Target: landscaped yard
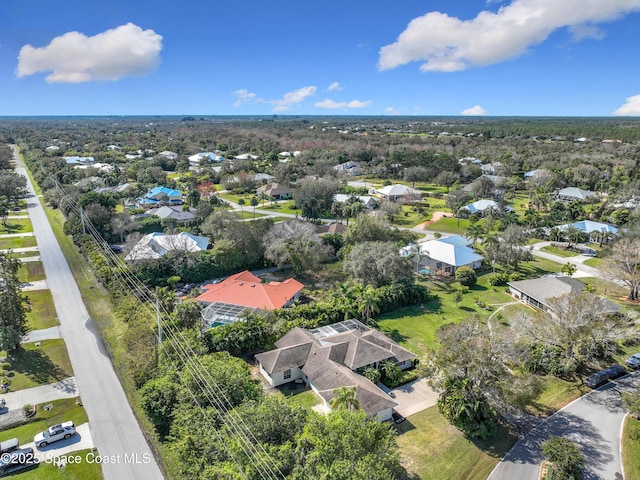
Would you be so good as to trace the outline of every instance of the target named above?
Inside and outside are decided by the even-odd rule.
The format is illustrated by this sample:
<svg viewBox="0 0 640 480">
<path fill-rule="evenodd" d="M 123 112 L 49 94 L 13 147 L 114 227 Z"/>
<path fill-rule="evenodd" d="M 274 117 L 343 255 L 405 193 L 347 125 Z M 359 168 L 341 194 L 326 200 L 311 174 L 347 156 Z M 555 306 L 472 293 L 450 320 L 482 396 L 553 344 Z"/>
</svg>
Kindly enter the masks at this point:
<svg viewBox="0 0 640 480">
<path fill-rule="evenodd" d="M 548 375 L 544 377 L 540 377 L 543 382 L 543 391 L 528 409 L 531 413 L 542 416 L 546 416 L 556 411 L 570 402 L 591 390 L 583 384 L 583 382 L 577 378 L 571 381 L 558 378 L 553 376 Z"/>
<path fill-rule="evenodd" d="M 400 213 L 394 215 L 392 224 L 397 226 L 406 227 L 412 227 L 417 225 L 430 219 L 431 218 L 431 214 L 425 206 L 423 215 L 413 211 L 413 207 L 408 205 L 403 205 Z"/>
<path fill-rule="evenodd" d="M 103 478 L 100 463 L 96 462 L 91 463 L 86 461 L 89 454 L 89 459 L 96 458 L 100 453 L 88 449 L 74 452 L 68 455 L 60 455 L 65 458 L 72 456 L 74 457 L 78 456 L 82 459 L 80 463 L 68 463 L 63 467 L 59 467 L 52 462 L 48 463 L 42 462 L 35 467 L 31 469 L 24 470 L 11 476 L 20 480 L 99 480 Z"/>
<path fill-rule="evenodd" d="M 47 279 L 42 262 L 38 261 L 32 262 L 26 262 L 21 265 L 18 271 L 18 278 L 21 283 L 25 283 L 30 282 Z"/>
<path fill-rule="evenodd" d="M 551 246 L 546 246 L 541 248 L 541 252 L 542 251 L 558 256 L 563 257 L 571 257 L 576 256 L 579 254 L 578 253 L 560 248 Z"/>
<path fill-rule="evenodd" d="M 76 404 L 76 398 L 70 398 L 53 401 L 43 404 L 37 405 L 36 414 L 32 417 L 28 419 L 29 423 L 0 432 L 0 441 L 16 437 L 21 444 L 33 442 L 33 438 L 36 434 L 45 430 L 50 426 L 59 423 L 67 421 L 73 421 L 77 426 L 88 421 L 87 415 L 83 407 Z M 45 410 L 43 405 L 52 405 L 51 409 Z"/>
<path fill-rule="evenodd" d="M 596 268 L 598 268 L 600 267 L 602 263 L 602 260 L 603 259 L 594 257 L 595 258 L 591 258 L 584 261 L 583 264 Z"/>
<path fill-rule="evenodd" d="M 448 217 L 444 217 L 439 220 L 425 227 L 425 230 L 435 231 L 447 233 L 460 235 L 464 235 L 466 230 L 471 222 L 467 219 L 461 219 Z"/>
<path fill-rule="evenodd" d="M 628 416 L 625 420 L 622 437 L 622 454 L 624 470 L 626 480 L 640 480 L 640 420 Z"/>
<path fill-rule="evenodd" d="M 320 399 L 310 388 L 305 385 L 300 385 L 293 383 L 291 383 L 278 387 L 279 393 L 291 403 L 306 408 L 310 408 L 321 403 Z"/>
<path fill-rule="evenodd" d="M 34 236 L 27 236 L 25 237 L 20 237 L 0 238 L 0 250 L 6 250 L 11 249 L 31 247 L 35 247 L 37 244 L 36 240 Z"/>
<path fill-rule="evenodd" d="M 257 208 L 258 210 L 262 209 L 263 210 L 275 211 L 279 213 L 287 214 L 291 214 L 295 215 L 296 214 L 301 215 L 301 209 L 294 209 L 295 202 L 292 200 L 287 202 L 281 203 L 272 203 L 266 202 L 263 207 L 261 203 Z"/>
<path fill-rule="evenodd" d="M 404 422 L 395 427 L 399 433 L 397 441 L 400 448 L 402 462 L 407 470 L 408 479 L 451 480 L 485 480 L 494 467 L 515 442 L 516 438 L 505 429 L 500 429 L 493 440 L 485 442 L 471 442 L 466 438 L 442 416 L 435 406 L 411 416 Z"/>
<path fill-rule="evenodd" d="M 27 319 L 29 323 L 29 327 L 33 330 L 45 329 L 55 326 L 59 324 L 56 312 L 51 294 L 49 290 L 35 290 L 27 292 L 27 296 L 31 305 L 31 309 L 27 314 Z"/>
<path fill-rule="evenodd" d="M 32 224 L 29 218 L 25 217 L 24 219 L 11 219 L 7 220 L 6 224 L 0 222 L 0 234 L 7 234 L 24 233 L 33 232 Z"/>
<path fill-rule="evenodd" d="M 73 372 L 63 339 L 52 339 L 36 342 L 23 344 L 21 349 L 8 355 L 7 361 L 10 365 L 9 373 L 13 372 L 13 376 L 9 378 L 10 382 L 10 391 L 14 391 L 60 381 L 73 375 Z M 41 344 L 38 348 L 35 343 Z"/>
</svg>

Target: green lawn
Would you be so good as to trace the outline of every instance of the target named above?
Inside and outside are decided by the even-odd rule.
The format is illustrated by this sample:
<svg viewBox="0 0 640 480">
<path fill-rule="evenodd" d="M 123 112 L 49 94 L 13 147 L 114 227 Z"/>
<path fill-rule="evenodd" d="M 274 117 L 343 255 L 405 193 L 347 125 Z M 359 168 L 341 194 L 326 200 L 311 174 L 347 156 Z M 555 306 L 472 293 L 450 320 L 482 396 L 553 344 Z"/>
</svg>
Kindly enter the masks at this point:
<svg viewBox="0 0 640 480">
<path fill-rule="evenodd" d="M 284 203 L 272 203 L 266 202 L 262 207 L 262 202 L 257 208 L 258 210 L 275 211 L 280 213 L 289 214 L 296 214 L 301 215 L 301 209 L 294 209 L 295 202 L 292 200 Z"/>
<path fill-rule="evenodd" d="M 29 418 L 27 423 L 20 426 L 1 431 L 0 434 L 0 441 L 16 437 L 21 444 L 32 442 L 34 436 L 38 433 L 43 431 L 52 425 L 67 421 L 73 421 L 77 426 L 88 421 L 87 415 L 83 407 L 76 405 L 76 398 L 70 398 L 45 403 L 37 406 L 36 413 L 33 417 Z M 43 405 L 54 405 L 50 410 L 44 410 Z"/>
<path fill-rule="evenodd" d="M 577 253 L 572 251 L 559 248 L 551 246 L 546 246 L 541 248 L 541 252 L 542 251 L 562 257 L 571 257 L 576 256 L 579 254 Z"/>
<path fill-rule="evenodd" d="M 594 257 L 584 261 L 583 264 L 586 265 L 596 268 L 599 268 L 602 264 L 602 260 L 603 259 Z"/>
<path fill-rule="evenodd" d="M 31 247 L 35 247 L 37 244 L 36 240 L 34 236 L 28 236 L 26 237 L 20 237 L 0 238 L 0 250 L 6 250 L 11 249 Z"/>
<path fill-rule="evenodd" d="M 40 346 L 36 348 L 36 342 L 23 344 L 21 349 L 8 355 L 7 362 L 11 364 L 10 371 L 14 375 L 8 379 L 11 381 L 10 391 L 14 391 L 60 381 L 73 375 L 73 371 L 63 339 L 52 339 L 39 342 Z"/>
<path fill-rule="evenodd" d="M 627 416 L 624 424 L 622 438 L 622 457 L 625 476 L 626 480 L 640 480 L 640 420 Z"/>
<path fill-rule="evenodd" d="M 407 418 L 405 422 L 395 426 L 399 434 L 397 441 L 400 448 L 402 462 L 408 474 L 405 478 L 409 479 L 448 480 L 485 480 L 494 467 L 515 442 L 516 438 L 505 429 L 500 429 L 493 440 L 485 442 L 472 442 L 467 439 L 440 414 L 435 406 Z"/>
<path fill-rule="evenodd" d="M 68 455 L 60 455 L 65 458 L 72 457 L 75 459 L 79 457 L 82 460 L 78 463 L 68 463 L 63 467 L 59 467 L 52 462 L 42 462 L 33 468 L 27 469 L 11 475 L 11 478 L 19 480 L 100 480 L 104 478 L 102 474 L 101 465 L 94 461 L 91 464 L 88 460 L 95 459 L 98 453 L 88 449 L 74 452 Z"/>
<path fill-rule="evenodd" d="M 464 235 L 466 230 L 471 222 L 467 219 L 461 219 L 448 217 L 444 217 L 436 222 L 425 227 L 426 230 L 436 231 L 460 235 Z"/>
<path fill-rule="evenodd" d="M 587 387 L 577 378 L 571 381 L 558 378 L 553 376 L 548 375 L 540 378 L 543 383 L 543 390 L 539 397 L 536 399 L 528 409 L 531 413 L 543 416 L 546 416 L 551 414 L 572 401 L 591 390 Z"/>
<path fill-rule="evenodd" d="M 26 262 L 21 265 L 18 271 L 18 278 L 20 282 L 24 283 L 47 279 L 46 278 L 43 265 L 41 261 L 35 261 L 33 262 Z"/>
<path fill-rule="evenodd" d="M 54 305 L 51 294 L 49 290 L 36 290 L 32 291 L 29 291 L 27 295 L 32 308 L 27 314 L 27 319 L 32 330 L 36 330 L 48 328 L 55 326 L 59 324 L 56 311 Z"/>
<path fill-rule="evenodd" d="M 10 219 L 6 221 L 6 225 L 5 223 L 0 222 L 0 234 L 28 233 L 33 231 L 32 223 L 28 217 L 23 218 L 25 219 Z"/>
<path fill-rule="evenodd" d="M 425 214 L 421 215 L 418 213 L 413 211 L 413 207 L 406 205 L 402 205 L 402 211 L 394 216 L 392 223 L 392 225 L 404 227 L 412 227 L 431 219 L 431 215 L 425 207 Z"/>
<path fill-rule="evenodd" d="M 294 384 L 287 384 L 278 388 L 279 394 L 286 398 L 291 404 L 297 405 L 306 408 L 311 408 L 316 405 L 321 403 L 320 398 L 308 387 L 304 385 L 297 385 L 298 388 L 294 388 Z"/>
<path fill-rule="evenodd" d="M 240 213 L 241 218 L 246 219 L 254 219 L 254 216 L 257 220 L 257 218 L 264 217 L 267 215 L 256 211 L 254 215 L 253 209 L 252 207 L 246 208 L 242 211 Z"/>
</svg>

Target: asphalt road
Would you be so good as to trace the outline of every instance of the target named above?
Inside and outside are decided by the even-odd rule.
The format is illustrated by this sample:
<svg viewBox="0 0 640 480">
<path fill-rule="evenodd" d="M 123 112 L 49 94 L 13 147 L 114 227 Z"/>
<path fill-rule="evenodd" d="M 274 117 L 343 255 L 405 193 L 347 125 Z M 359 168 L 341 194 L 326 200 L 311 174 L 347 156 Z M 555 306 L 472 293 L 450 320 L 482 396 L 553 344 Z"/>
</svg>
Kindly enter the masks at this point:
<svg viewBox="0 0 640 480">
<path fill-rule="evenodd" d="M 42 261 L 60 323 L 60 329 L 68 350 L 78 388 L 89 419 L 91 435 L 100 455 L 117 457 L 122 461 L 102 465 L 104 475 L 107 480 L 161 479 L 163 476 L 155 460 L 133 413 L 97 330 L 84 305 L 78 288 L 52 230 L 40 201 L 35 195 L 33 185 L 28 180 L 27 190 L 34 196 L 27 200 L 29 213 L 37 240 Z M 13 146 L 18 173 L 26 175 L 24 165 Z M 123 460 L 137 458 L 139 462 Z"/>
<path fill-rule="evenodd" d="M 620 452 L 620 439 L 623 419 L 626 413 L 621 406 L 621 391 L 631 392 L 636 389 L 640 376 L 640 372 L 636 372 L 623 378 L 609 383 L 599 389 L 588 393 L 570 404 L 540 424 L 519 441 L 495 468 L 487 480 L 537 480 L 541 463 L 544 459 L 540 445 L 551 436 L 564 437 L 578 445 L 586 459 L 585 480 L 623 480 Z"/>
</svg>

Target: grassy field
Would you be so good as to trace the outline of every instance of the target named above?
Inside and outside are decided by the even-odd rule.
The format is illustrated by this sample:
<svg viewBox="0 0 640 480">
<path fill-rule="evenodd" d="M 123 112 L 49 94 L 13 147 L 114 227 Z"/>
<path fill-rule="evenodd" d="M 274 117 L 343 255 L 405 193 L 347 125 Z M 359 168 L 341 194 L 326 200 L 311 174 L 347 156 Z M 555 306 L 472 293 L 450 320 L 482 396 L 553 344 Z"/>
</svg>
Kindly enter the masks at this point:
<svg viewBox="0 0 640 480">
<path fill-rule="evenodd" d="M 5 222 L 7 224 L 0 222 L 0 234 L 5 234 L 26 233 L 33 232 L 32 224 L 29 218 L 25 217 L 24 219 L 10 219 Z"/>
<path fill-rule="evenodd" d="M 543 382 L 543 390 L 541 394 L 532 404 L 528 409 L 529 412 L 540 416 L 547 416 L 584 394 L 591 390 L 587 387 L 577 378 L 572 381 L 560 379 L 549 375 L 540 378 Z"/>
<path fill-rule="evenodd" d="M 38 261 L 32 262 L 26 262 L 21 265 L 18 271 L 18 278 L 21 283 L 25 283 L 30 282 L 47 279 L 42 262 Z"/>
<path fill-rule="evenodd" d="M 42 462 L 31 468 L 12 474 L 11 477 L 20 480 L 99 480 L 104 478 L 102 472 L 100 464 L 95 462 L 91 463 L 87 461 L 87 458 L 93 459 L 99 454 L 89 449 L 74 452 L 68 455 L 61 455 L 60 458 L 67 458 L 73 456 L 74 458 L 81 457 L 80 463 L 67 463 L 64 467 L 59 467 L 52 462 Z"/>
<path fill-rule="evenodd" d="M 627 416 L 624 424 L 622 436 L 622 454 L 624 470 L 626 480 L 640 480 L 640 420 Z"/>
<path fill-rule="evenodd" d="M 600 258 L 595 258 L 595 257 L 584 261 L 583 264 L 596 268 L 599 268 L 602 264 L 602 259 Z"/>
<path fill-rule="evenodd" d="M 63 339 L 52 339 L 39 342 L 40 346 L 36 348 L 35 342 L 22 344 L 22 349 L 7 355 L 7 362 L 11 364 L 10 371 L 14 373 L 10 380 L 10 392 L 46 384 L 62 380 L 73 375 L 73 372 Z"/>
<path fill-rule="evenodd" d="M 454 427 L 449 424 L 435 406 L 409 417 L 403 422 L 395 427 L 399 434 L 397 441 L 400 448 L 402 462 L 406 469 L 410 479 L 418 478 L 432 480 L 484 480 L 503 456 L 515 442 L 516 438 L 506 430 L 500 430 L 492 440 L 485 442 L 472 442 L 467 439 Z"/>
<path fill-rule="evenodd" d="M 32 291 L 29 291 L 27 295 L 32 309 L 27 314 L 27 318 L 29 326 L 32 330 L 36 330 L 49 328 L 59 324 L 56 312 L 51 294 L 49 290 L 36 290 Z"/>
<path fill-rule="evenodd" d="M 466 230 L 471 223 L 469 220 L 465 219 L 452 218 L 448 217 L 444 217 L 439 220 L 425 227 L 425 230 L 436 231 L 460 235 L 464 235 Z"/>
<path fill-rule="evenodd" d="M 29 419 L 29 423 L 6 430 L 0 432 L 0 442 L 14 437 L 18 438 L 20 444 L 32 442 L 35 435 L 52 425 L 67 421 L 73 421 L 77 426 L 88 421 L 87 415 L 83 407 L 76 405 L 76 398 L 69 398 L 50 402 L 38 405 L 34 416 Z M 44 410 L 43 405 L 54 405 L 50 410 Z"/>
<path fill-rule="evenodd" d="M 295 202 L 292 200 L 284 203 L 266 203 L 263 207 L 261 203 L 261 205 L 257 207 L 258 210 L 273 211 L 280 213 L 287 214 L 291 214 L 295 215 L 296 214 L 301 215 L 301 209 L 294 209 Z"/>
<path fill-rule="evenodd" d="M 417 225 L 430 219 L 432 215 L 425 208 L 425 214 L 422 215 L 418 213 L 413 211 L 412 207 L 407 205 L 403 205 L 401 212 L 395 215 L 392 222 L 391 221 L 392 225 L 404 227 L 412 227 Z"/>
<path fill-rule="evenodd" d="M 14 249 L 18 248 L 35 247 L 37 244 L 35 237 L 31 236 L 24 237 L 20 237 L 0 238 L 0 250 Z"/>
<path fill-rule="evenodd" d="M 251 219 L 263 217 L 267 216 L 266 214 L 260 213 L 256 211 L 254 215 L 253 208 L 249 207 L 244 209 L 244 211 L 241 211 L 240 214 L 241 218 L 246 219 Z"/>
</svg>

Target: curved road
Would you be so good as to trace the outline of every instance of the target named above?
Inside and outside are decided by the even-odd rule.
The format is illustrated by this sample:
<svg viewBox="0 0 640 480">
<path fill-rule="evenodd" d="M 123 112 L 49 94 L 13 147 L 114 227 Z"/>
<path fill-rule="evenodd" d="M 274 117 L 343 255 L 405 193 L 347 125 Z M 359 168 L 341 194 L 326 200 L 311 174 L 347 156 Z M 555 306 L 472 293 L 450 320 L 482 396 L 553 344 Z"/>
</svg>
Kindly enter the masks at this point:
<svg viewBox="0 0 640 480">
<path fill-rule="evenodd" d="M 540 445 L 551 436 L 561 436 L 577 444 L 585 457 L 585 480 L 622 480 L 620 449 L 620 439 L 623 419 L 626 413 L 621 404 L 621 391 L 631 392 L 637 389 L 640 372 L 636 372 L 625 377 L 609 383 L 597 390 L 590 392 L 571 403 L 538 425 L 514 446 L 490 474 L 487 480 L 537 480 L 541 463 L 544 459 Z"/>
<path fill-rule="evenodd" d="M 102 468 L 106 480 L 117 480 L 162 479 L 163 477 L 133 413 L 97 330 L 84 305 L 78 288 L 46 216 L 39 198 L 35 196 L 35 191 L 15 146 L 12 146 L 16 163 L 16 171 L 28 179 L 27 189 L 34 196 L 28 199 L 28 210 L 37 240 L 40 254 L 60 324 L 60 331 L 65 341 L 79 391 L 89 419 L 91 434 L 100 455 L 112 458 L 115 463 L 103 463 Z"/>
</svg>

